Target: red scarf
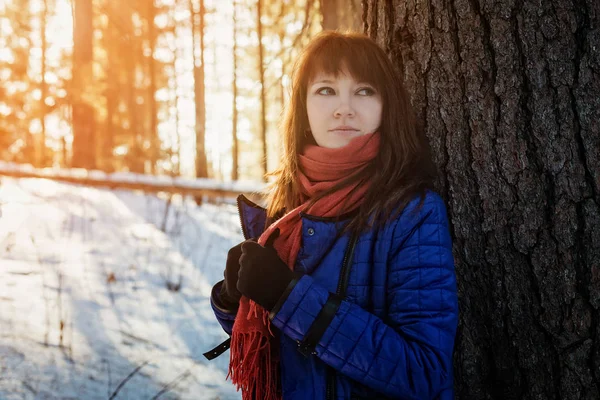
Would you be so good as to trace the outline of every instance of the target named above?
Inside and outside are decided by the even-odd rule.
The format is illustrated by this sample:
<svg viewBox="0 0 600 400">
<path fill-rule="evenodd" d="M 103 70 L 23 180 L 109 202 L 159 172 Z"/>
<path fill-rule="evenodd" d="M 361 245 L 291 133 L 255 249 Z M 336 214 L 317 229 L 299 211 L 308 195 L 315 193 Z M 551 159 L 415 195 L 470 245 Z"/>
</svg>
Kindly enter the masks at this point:
<svg viewBox="0 0 600 400">
<path fill-rule="evenodd" d="M 341 148 L 331 149 L 308 144 L 299 158 L 300 163 L 299 180 L 302 186 L 302 204 L 268 227 L 258 240 L 259 244 L 264 245 L 267 239 L 276 228 L 280 228 L 280 236 L 274 243 L 274 247 L 282 260 L 293 270 L 301 244 L 302 222 L 300 212 L 305 210 L 308 201 L 316 195 L 332 187 L 343 179 L 365 167 L 377 155 L 379 148 L 379 132 L 354 138 L 349 144 Z M 279 345 L 272 345 L 274 336 L 268 316 L 268 312 L 246 297 L 242 297 L 232 331 L 230 353 L 229 376 L 238 389 L 242 389 L 242 400 L 273 400 L 282 399 L 279 390 Z M 369 185 L 364 185 L 351 194 L 357 183 L 339 190 L 317 201 L 310 209 L 310 214 L 322 217 L 331 217 L 351 211 L 360 205 Z"/>
</svg>

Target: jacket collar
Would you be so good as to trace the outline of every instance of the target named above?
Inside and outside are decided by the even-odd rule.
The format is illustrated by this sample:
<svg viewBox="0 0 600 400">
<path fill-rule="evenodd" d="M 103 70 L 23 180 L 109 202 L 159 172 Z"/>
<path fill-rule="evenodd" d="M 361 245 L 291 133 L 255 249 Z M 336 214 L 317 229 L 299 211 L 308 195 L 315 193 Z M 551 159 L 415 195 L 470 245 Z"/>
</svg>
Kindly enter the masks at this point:
<svg viewBox="0 0 600 400">
<path fill-rule="evenodd" d="M 266 217 L 266 209 L 254 203 L 241 193 L 237 198 L 237 203 L 242 231 L 245 239 L 258 238 L 265 229 Z"/>
<path fill-rule="evenodd" d="M 250 200 L 241 193 L 237 198 L 237 202 L 242 231 L 245 239 L 255 238 L 259 237 L 266 228 L 267 214 L 266 209 L 258 205 Z M 299 213 L 301 218 L 319 222 L 329 222 L 333 223 L 338 222 L 344 222 L 354 216 L 358 212 L 358 208 L 353 211 L 343 214 L 338 217 L 323 217 L 312 215 L 303 212 Z"/>
</svg>

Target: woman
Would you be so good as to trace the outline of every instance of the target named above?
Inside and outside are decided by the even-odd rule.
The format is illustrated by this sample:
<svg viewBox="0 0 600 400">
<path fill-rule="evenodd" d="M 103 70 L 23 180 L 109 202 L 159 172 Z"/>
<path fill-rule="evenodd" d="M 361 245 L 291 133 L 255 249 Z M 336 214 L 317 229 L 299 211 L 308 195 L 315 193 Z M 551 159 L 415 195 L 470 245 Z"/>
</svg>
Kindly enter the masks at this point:
<svg viewBox="0 0 600 400">
<path fill-rule="evenodd" d="M 458 315 L 456 284 L 450 234 L 444 201 L 432 190 L 435 170 L 424 133 L 415 120 L 407 94 L 384 51 L 365 35 L 323 32 L 310 42 L 297 62 L 292 79 L 292 94 L 282 125 L 284 154 L 265 210 L 241 196 L 238 201 L 245 241 L 229 250 L 223 280 L 214 286 L 211 301 L 217 319 L 231 338 L 205 356 L 213 358 L 231 346 L 229 376 L 242 392 L 243 399 L 453 399 L 452 355 Z"/>
</svg>

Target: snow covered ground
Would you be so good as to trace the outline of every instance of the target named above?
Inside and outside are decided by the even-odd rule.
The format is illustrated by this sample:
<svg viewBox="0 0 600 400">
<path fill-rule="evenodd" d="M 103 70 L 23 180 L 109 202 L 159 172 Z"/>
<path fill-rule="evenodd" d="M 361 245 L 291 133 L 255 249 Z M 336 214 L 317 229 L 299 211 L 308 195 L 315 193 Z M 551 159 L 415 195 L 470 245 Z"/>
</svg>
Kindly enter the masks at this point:
<svg viewBox="0 0 600 400">
<path fill-rule="evenodd" d="M 165 217 L 166 199 L 123 191 L 102 190 L 41 179 L 17 179 L 2 177 L 0 185 L 0 399 L 240 399 L 240 395 L 226 379 L 229 351 L 209 363 L 201 354 L 228 338 L 214 318 L 209 302 L 211 285 L 222 278 L 227 249 L 243 240 L 235 205 L 204 205 L 198 208 L 190 202 L 175 198 L 169 209 L 165 233 L 161 229 Z M 167 289 L 179 286 L 179 290 Z"/>
</svg>

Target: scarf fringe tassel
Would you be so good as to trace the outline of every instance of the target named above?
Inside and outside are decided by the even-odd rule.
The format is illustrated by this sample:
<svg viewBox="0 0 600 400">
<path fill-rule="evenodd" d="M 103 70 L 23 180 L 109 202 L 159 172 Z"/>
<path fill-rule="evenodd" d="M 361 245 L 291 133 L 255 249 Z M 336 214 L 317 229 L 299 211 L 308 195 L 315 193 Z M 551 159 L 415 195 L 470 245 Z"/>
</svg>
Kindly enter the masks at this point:
<svg viewBox="0 0 600 400">
<path fill-rule="evenodd" d="M 256 332 L 243 333 L 232 336 L 230 351 L 230 361 L 227 379 L 231 378 L 232 383 L 236 386 L 238 391 L 242 388 L 242 400 L 253 400 L 257 399 L 272 400 L 276 400 L 281 398 L 281 394 L 277 392 L 278 385 L 278 361 L 271 358 L 271 353 L 270 338 L 264 335 L 260 332 Z"/>
</svg>

